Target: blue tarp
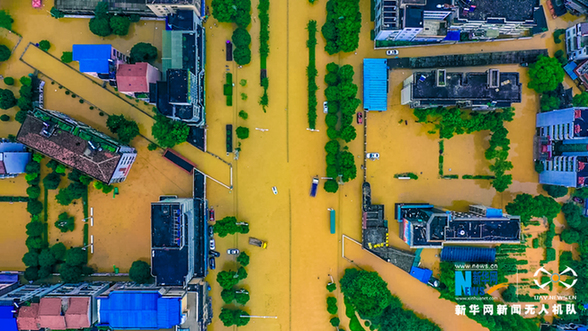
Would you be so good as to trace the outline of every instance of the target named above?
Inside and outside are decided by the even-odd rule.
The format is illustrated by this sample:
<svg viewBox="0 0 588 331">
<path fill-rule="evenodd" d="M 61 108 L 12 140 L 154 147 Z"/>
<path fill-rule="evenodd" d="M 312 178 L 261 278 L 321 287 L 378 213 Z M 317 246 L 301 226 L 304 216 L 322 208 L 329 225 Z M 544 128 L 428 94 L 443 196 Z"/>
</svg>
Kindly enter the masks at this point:
<svg viewBox="0 0 588 331">
<path fill-rule="evenodd" d="M 16 318 L 13 315 L 12 311 L 13 307 L 11 306 L 0 306 L 0 330 L 5 331 L 18 331 L 17 326 Z"/>
<path fill-rule="evenodd" d="M 565 65 L 564 68 L 565 72 L 574 80 L 578 79 L 578 77 L 574 71 L 573 71 L 577 66 L 577 64 L 576 63 L 572 61 Z"/>
<path fill-rule="evenodd" d="M 487 208 L 486 211 L 486 217 L 493 218 L 501 218 L 503 214 L 502 211 L 502 209 L 492 208 Z"/>
<path fill-rule="evenodd" d="M 99 298 L 99 326 L 108 326 L 113 329 L 118 330 L 149 330 L 168 329 L 180 324 L 181 320 L 181 297 L 164 298 L 158 291 L 114 291 L 110 293 L 108 298 Z"/>
<path fill-rule="evenodd" d="M 487 263 L 491 263 L 495 262 L 496 256 L 496 252 L 495 248 L 473 247 L 443 247 L 441 254 L 441 261 L 454 262 L 472 262 Z"/>
<path fill-rule="evenodd" d="M 446 36 L 444 39 L 444 40 L 453 41 L 459 41 L 460 39 L 460 31 L 448 31 Z"/>
<path fill-rule="evenodd" d="M 364 80 L 363 84 L 364 104 L 364 109 L 371 111 L 387 111 L 388 79 L 388 70 L 387 59 L 371 59 L 365 58 L 363 64 L 363 76 Z"/>
<path fill-rule="evenodd" d="M 112 46 L 107 44 L 91 45 L 93 44 L 78 44 L 72 46 L 73 55 L 72 53 L 73 61 L 78 61 L 80 70 L 82 72 L 93 72 L 106 74 L 109 73 L 109 61 L 111 58 Z"/>
<path fill-rule="evenodd" d="M 428 269 L 424 269 L 416 267 L 411 267 L 410 275 L 414 277 L 420 281 L 426 284 L 428 282 L 432 275 L 432 271 Z"/>
</svg>

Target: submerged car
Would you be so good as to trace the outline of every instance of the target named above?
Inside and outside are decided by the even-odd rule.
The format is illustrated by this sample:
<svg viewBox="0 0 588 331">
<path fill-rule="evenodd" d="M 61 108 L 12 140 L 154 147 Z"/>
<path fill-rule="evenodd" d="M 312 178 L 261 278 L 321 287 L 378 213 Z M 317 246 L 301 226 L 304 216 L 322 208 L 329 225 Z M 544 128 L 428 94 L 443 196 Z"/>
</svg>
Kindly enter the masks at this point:
<svg viewBox="0 0 588 331">
<path fill-rule="evenodd" d="M 211 270 L 214 270 L 215 268 L 215 258 L 213 257 L 212 256 L 209 260 L 209 266 Z"/>
<path fill-rule="evenodd" d="M 323 111 L 325 114 L 328 113 L 328 102 L 326 101 L 324 101 L 323 106 Z"/>
<path fill-rule="evenodd" d="M 227 254 L 232 255 L 238 255 L 240 252 L 240 250 L 235 248 L 231 249 L 227 249 Z"/>
<path fill-rule="evenodd" d="M 277 187 L 273 186 L 275 187 L 272 187 L 272 191 L 274 195 L 277 195 L 278 193 Z"/>
<path fill-rule="evenodd" d="M 399 54 L 399 51 L 397 50 L 387 50 L 386 53 L 388 56 L 397 55 Z"/>
<path fill-rule="evenodd" d="M 362 124 L 363 122 L 363 113 L 361 112 L 357 112 L 357 124 Z"/>
<path fill-rule="evenodd" d="M 210 255 L 211 255 L 216 258 L 220 257 L 220 253 L 219 252 L 214 250 L 211 250 L 209 251 Z"/>
<path fill-rule="evenodd" d="M 211 250 L 215 250 L 216 246 L 215 244 L 215 240 L 211 238 L 209 244 L 209 249 Z"/>
</svg>

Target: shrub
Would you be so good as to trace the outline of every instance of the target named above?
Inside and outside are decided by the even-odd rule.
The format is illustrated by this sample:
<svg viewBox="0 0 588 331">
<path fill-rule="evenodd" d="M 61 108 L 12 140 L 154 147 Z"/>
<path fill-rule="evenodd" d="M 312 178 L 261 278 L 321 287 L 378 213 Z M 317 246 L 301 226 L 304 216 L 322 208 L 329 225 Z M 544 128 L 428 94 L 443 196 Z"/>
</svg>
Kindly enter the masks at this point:
<svg viewBox="0 0 588 331">
<path fill-rule="evenodd" d="M 26 191 L 30 199 L 37 199 L 40 195 L 41 191 L 39 186 L 29 186 Z"/>
<path fill-rule="evenodd" d="M 340 319 L 338 317 L 334 317 L 330 319 L 330 322 L 333 327 L 338 327 L 340 323 Z"/>
<path fill-rule="evenodd" d="M 326 192 L 333 193 L 337 192 L 338 189 L 338 185 L 337 181 L 333 179 L 328 179 L 330 180 L 325 181 L 324 185 L 324 189 Z"/>
<path fill-rule="evenodd" d="M 31 78 L 26 76 L 22 76 L 19 81 L 24 86 L 31 86 L 32 84 L 32 80 Z"/>
<path fill-rule="evenodd" d="M 55 7 L 52 7 L 50 11 L 51 16 L 57 19 L 62 18 L 66 15 L 65 14 Z"/>
<path fill-rule="evenodd" d="M 241 126 L 236 129 L 236 134 L 239 139 L 247 139 L 249 136 L 249 130 L 247 127 L 243 127 Z"/>
<path fill-rule="evenodd" d="M 555 249 L 551 248 L 546 248 L 546 261 L 554 261 L 555 259 L 556 254 Z"/>
<path fill-rule="evenodd" d="M 141 284 L 147 284 L 152 282 L 151 271 L 149 264 L 143 261 L 138 260 L 133 262 L 129 272 L 129 275 L 132 281 Z"/>
<path fill-rule="evenodd" d="M 568 188 L 563 186 L 549 185 L 545 184 L 544 186 L 543 184 L 543 188 L 548 194 L 549 195 L 554 198 L 559 198 L 567 195 L 568 193 Z"/>
<path fill-rule="evenodd" d="M 535 166 L 534 168 L 536 172 L 541 173 L 544 171 L 544 166 L 542 162 L 540 161 L 535 161 Z"/>
<path fill-rule="evenodd" d="M 130 60 L 132 63 L 141 62 L 152 62 L 157 59 L 158 52 L 156 47 L 148 43 L 141 42 L 136 44 L 132 47 L 130 53 Z"/>
<path fill-rule="evenodd" d="M 110 28 L 112 29 L 112 33 L 119 36 L 125 36 L 127 35 L 129 30 L 130 24 L 131 23 L 128 17 L 122 16 L 114 16 L 109 19 Z"/>
<path fill-rule="evenodd" d="M 44 51 L 48 51 L 50 49 L 51 45 L 49 41 L 45 40 L 41 40 L 39 43 L 39 48 Z"/>
<path fill-rule="evenodd" d="M 0 89 L 0 108 L 3 109 L 7 109 L 11 108 L 17 104 L 17 102 L 13 92 L 11 90 L 5 89 Z"/>
<path fill-rule="evenodd" d="M 237 47 L 233 50 L 233 54 L 235 62 L 239 65 L 245 65 L 250 63 L 251 59 L 251 50 L 247 47 Z"/>
<path fill-rule="evenodd" d="M 241 79 L 239 83 L 242 87 L 245 87 L 247 83 L 247 80 L 243 79 Z"/>
<path fill-rule="evenodd" d="M 61 61 L 65 63 L 69 63 L 72 62 L 73 58 L 73 53 L 71 52 L 65 51 L 62 53 L 61 60 Z"/>
<path fill-rule="evenodd" d="M 11 54 L 11 50 L 6 46 L 4 45 L 0 45 L 0 62 L 6 61 L 10 58 Z"/>
<path fill-rule="evenodd" d="M 4 80 L 3 80 L 6 85 L 13 85 L 14 83 L 14 78 L 12 77 L 5 77 Z"/>
<path fill-rule="evenodd" d="M 251 42 L 251 37 L 248 31 L 244 28 L 239 27 L 233 31 L 233 35 L 232 35 L 231 39 L 235 47 L 244 47 L 248 48 Z"/>
<path fill-rule="evenodd" d="M 242 109 L 239 113 L 239 117 L 243 118 L 241 119 L 247 120 L 248 116 L 247 112 L 246 112 L 243 110 Z"/>
<path fill-rule="evenodd" d="M 247 94 L 245 93 L 241 93 L 241 98 L 243 101 L 247 100 Z"/>
<path fill-rule="evenodd" d="M 156 144 L 152 142 L 152 143 L 149 144 L 147 148 L 148 148 L 149 151 L 155 151 L 157 148 L 157 144 Z"/>
<path fill-rule="evenodd" d="M 10 120 L 10 117 L 6 114 L 4 114 L 0 116 L 0 120 L 4 122 L 6 122 Z"/>
<path fill-rule="evenodd" d="M 75 228 L 75 221 L 73 216 L 69 216 L 66 212 L 64 212 L 59 215 L 58 220 L 54 223 L 56 228 L 60 229 L 60 231 L 64 233 L 69 231 L 73 231 Z"/>
<path fill-rule="evenodd" d="M 43 203 L 37 200 L 30 200 L 27 204 L 27 210 L 31 215 L 35 215 L 40 214 L 43 210 Z"/>
</svg>

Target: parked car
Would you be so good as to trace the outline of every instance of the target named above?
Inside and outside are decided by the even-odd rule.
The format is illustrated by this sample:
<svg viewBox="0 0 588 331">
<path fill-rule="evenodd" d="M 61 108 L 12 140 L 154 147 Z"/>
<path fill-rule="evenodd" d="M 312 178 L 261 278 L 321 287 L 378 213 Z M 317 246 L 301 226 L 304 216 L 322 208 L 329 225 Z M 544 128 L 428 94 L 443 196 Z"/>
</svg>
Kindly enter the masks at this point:
<svg viewBox="0 0 588 331">
<path fill-rule="evenodd" d="M 582 204 L 584 203 L 584 199 L 583 199 L 579 197 L 573 197 L 572 200 L 577 203 Z"/>
<path fill-rule="evenodd" d="M 387 50 L 386 53 L 388 56 L 397 55 L 399 54 L 399 51 L 397 50 Z"/>
<path fill-rule="evenodd" d="M 211 237 L 212 238 L 214 234 L 214 226 L 210 224 L 208 225 L 209 237 Z"/>
<path fill-rule="evenodd" d="M 212 238 L 211 237 L 209 244 L 209 249 L 211 250 L 215 250 L 216 246 L 215 244 L 215 240 Z"/>
<path fill-rule="evenodd" d="M 323 111 L 325 114 L 328 113 L 328 102 L 326 101 L 324 101 L 323 106 Z"/>
<path fill-rule="evenodd" d="M 212 257 L 210 258 L 209 259 L 209 267 L 211 270 L 215 270 L 215 259 L 216 258 Z"/>
<path fill-rule="evenodd" d="M 361 112 L 357 112 L 357 124 L 362 124 L 363 122 L 363 113 Z"/>
<path fill-rule="evenodd" d="M 272 191 L 274 195 L 277 195 L 278 193 L 277 187 L 273 186 L 275 187 L 272 187 Z"/>
<path fill-rule="evenodd" d="M 209 211 L 209 220 L 212 222 L 216 221 L 215 220 L 215 213 L 214 208 L 210 208 Z"/>
<path fill-rule="evenodd" d="M 210 255 L 211 255 L 216 258 L 220 257 L 220 253 L 219 252 L 214 250 L 211 250 L 209 251 Z"/>
<path fill-rule="evenodd" d="M 379 158 L 379 153 L 366 153 L 366 158 L 372 160 L 378 160 Z"/>
<path fill-rule="evenodd" d="M 240 250 L 235 248 L 231 249 L 227 249 L 227 254 L 230 255 L 238 255 L 240 252 Z"/>
</svg>

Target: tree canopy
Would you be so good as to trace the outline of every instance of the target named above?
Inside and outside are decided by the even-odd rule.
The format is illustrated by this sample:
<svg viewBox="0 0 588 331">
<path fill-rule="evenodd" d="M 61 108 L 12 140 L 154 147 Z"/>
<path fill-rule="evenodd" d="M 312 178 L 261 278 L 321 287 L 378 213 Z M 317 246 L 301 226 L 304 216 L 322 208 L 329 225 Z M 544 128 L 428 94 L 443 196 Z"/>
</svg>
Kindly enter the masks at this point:
<svg viewBox="0 0 588 331">
<path fill-rule="evenodd" d="M 109 19 L 107 18 L 101 18 L 95 17 L 90 19 L 89 24 L 89 28 L 92 33 L 98 36 L 102 37 L 106 37 L 112 34 L 112 30 L 110 26 Z"/>
<path fill-rule="evenodd" d="M 130 59 L 131 63 L 142 62 L 147 62 L 151 63 L 157 59 L 158 52 L 157 48 L 149 43 L 140 42 L 136 44 L 131 48 L 130 55 Z"/>
<path fill-rule="evenodd" d="M 555 90 L 559 84 L 563 81 L 564 75 L 564 71 L 559 61 L 555 58 L 543 56 L 539 56 L 538 61 L 530 65 L 528 73 L 530 78 L 528 85 L 529 88 L 533 89 L 540 94 L 546 92 Z"/>
<path fill-rule="evenodd" d="M 10 14 L 9 14 L 7 10 L 0 10 L 0 27 L 3 27 L 7 29 L 8 30 L 12 30 L 12 23 L 14 23 L 14 18 L 13 20 Z"/>
<path fill-rule="evenodd" d="M 139 128 L 136 122 L 132 120 L 127 119 L 122 115 L 112 115 L 108 117 L 106 125 L 111 132 L 117 134 L 120 142 L 123 144 L 128 145 L 139 133 Z"/>
<path fill-rule="evenodd" d="M 7 89 L 0 89 L 0 108 L 3 109 L 7 109 L 11 108 L 17 104 L 17 101 L 12 91 Z M 1 53 L 1 44 L 0 46 L 0 55 Z"/>
<path fill-rule="evenodd" d="M 227 216 L 220 220 L 217 220 L 213 227 L 215 232 L 221 237 L 225 237 L 230 234 L 241 233 L 248 233 L 244 231 L 245 225 L 241 224 L 237 224 L 238 222 L 235 216 Z"/>
<path fill-rule="evenodd" d="M 245 267 L 249 265 L 250 259 L 249 255 L 243 251 L 238 255 L 237 260 L 238 263 Z"/>
<path fill-rule="evenodd" d="M 249 46 L 251 42 L 251 37 L 247 29 L 239 27 L 239 28 L 235 29 L 234 31 L 231 39 L 233 43 L 236 47 L 249 47 Z"/>
<path fill-rule="evenodd" d="M 534 197 L 528 194 L 518 194 L 512 202 L 507 204 L 505 210 L 512 215 L 519 215 L 523 224 L 527 224 L 532 217 L 546 217 L 547 219 L 551 219 L 555 218 L 562 208 L 560 204 L 552 198 L 540 195 Z"/>
<path fill-rule="evenodd" d="M 220 311 L 219 318 L 225 327 L 229 327 L 234 325 L 239 326 L 243 326 L 247 325 L 250 319 L 249 317 L 241 317 L 249 314 L 242 310 L 234 309 L 236 310 L 225 308 L 221 308 L 221 313 Z"/>
<path fill-rule="evenodd" d="M 233 51 L 234 60 L 237 64 L 241 65 L 245 65 L 250 63 L 251 61 L 251 51 L 249 47 L 235 47 Z"/>
<path fill-rule="evenodd" d="M 160 146 L 164 148 L 171 148 L 178 144 L 186 141 L 188 137 L 190 129 L 185 123 L 178 121 L 172 120 L 158 113 L 155 117 L 155 122 L 152 128 L 152 134 L 155 138 Z"/>
<path fill-rule="evenodd" d="M 129 275 L 132 281 L 141 284 L 147 284 L 152 282 L 151 269 L 150 265 L 146 262 L 138 260 L 133 262 L 129 272 Z"/>
<path fill-rule="evenodd" d="M 109 23 L 111 29 L 113 34 L 120 36 L 125 36 L 127 35 L 129 31 L 130 23 L 131 23 L 128 17 L 115 15 L 110 18 Z"/>
<path fill-rule="evenodd" d="M 551 197 L 555 198 L 559 198 L 567 195 L 568 193 L 568 188 L 563 186 L 549 185 L 545 184 L 544 186 L 543 184 L 543 188 Z"/>
<path fill-rule="evenodd" d="M 61 181 L 61 175 L 57 173 L 53 172 L 52 172 L 48 174 L 43 178 L 43 184 L 46 189 L 50 190 L 54 190 L 58 188 Z"/>
<path fill-rule="evenodd" d="M 232 289 L 239 281 L 239 275 L 234 271 L 220 271 L 217 275 L 216 279 L 220 286 L 224 289 Z"/>
<path fill-rule="evenodd" d="M 587 107 L 588 105 L 588 93 L 584 91 L 583 93 L 577 94 L 573 96 L 573 100 L 572 102 L 573 106 L 580 107 Z"/>
<path fill-rule="evenodd" d="M 55 227 L 57 227 L 61 232 L 65 232 L 72 231 L 75 229 L 75 220 L 73 216 L 68 216 L 67 212 L 63 212 L 58 216 L 58 220 L 55 223 Z"/>
<path fill-rule="evenodd" d="M 212 16 L 220 22 L 224 22 L 228 23 L 233 22 L 237 24 L 240 27 L 246 28 L 250 24 L 251 20 L 250 12 L 251 12 L 251 0 L 213 0 L 211 4 L 212 6 Z"/>
<path fill-rule="evenodd" d="M 236 134 L 239 139 L 247 139 L 249 136 L 249 128 L 240 126 L 236 129 Z"/>
<path fill-rule="evenodd" d="M 359 35 L 361 27 L 361 14 L 359 6 L 359 0 L 328 0 L 327 5 L 327 18 L 325 23 L 320 30 L 326 40 L 325 51 L 332 55 L 340 51 L 349 52 L 356 50 L 359 44 Z"/>
</svg>

